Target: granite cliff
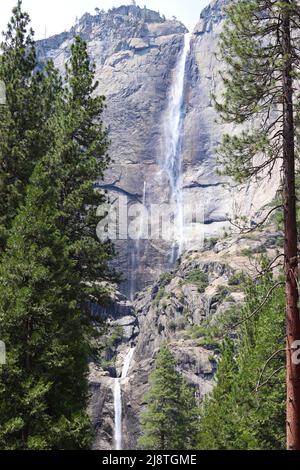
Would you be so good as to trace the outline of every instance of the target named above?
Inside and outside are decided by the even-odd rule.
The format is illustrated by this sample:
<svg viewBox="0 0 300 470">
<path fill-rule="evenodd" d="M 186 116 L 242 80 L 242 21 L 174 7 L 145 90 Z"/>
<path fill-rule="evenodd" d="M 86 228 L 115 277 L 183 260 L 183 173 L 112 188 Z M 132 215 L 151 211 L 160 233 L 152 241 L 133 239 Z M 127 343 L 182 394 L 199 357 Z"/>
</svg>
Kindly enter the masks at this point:
<svg viewBox="0 0 300 470">
<path fill-rule="evenodd" d="M 283 236 L 271 224 L 266 231 L 243 235 L 231 234 L 218 239 L 208 239 L 201 251 L 184 254 L 171 271 L 160 276 L 158 280 L 151 286 L 142 291 L 130 302 L 118 292 L 113 294 L 110 305 L 106 312 L 112 338 L 103 354 L 107 362 L 104 368 L 92 363 L 90 379 L 92 396 L 89 410 L 95 432 L 94 449 L 112 449 L 115 445 L 114 430 L 115 432 L 114 384 L 117 377 L 121 377 L 121 372 L 125 357 L 130 348 L 135 348 L 127 376 L 121 380 L 122 394 L 122 415 L 123 449 L 135 449 L 140 432 L 140 418 L 145 408 L 144 396 L 149 386 L 149 375 L 153 367 L 155 356 L 163 342 L 168 342 L 177 360 L 178 367 L 194 390 L 198 403 L 213 389 L 219 351 L 219 338 L 224 335 L 224 326 L 231 318 L 234 325 L 235 312 L 243 302 L 244 296 L 241 282 L 245 273 L 251 276 L 257 275 L 258 261 L 262 253 L 273 259 L 278 251 L 278 242 Z"/>
<path fill-rule="evenodd" d="M 118 8 L 94 16 L 85 14 L 70 31 L 39 42 L 38 46 L 40 62 L 51 57 L 62 72 L 69 55 L 71 42 L 75 34 L 79 34 L 87 41 L 90 55 L 96 66 L 96 77 L 99 82 L 99 92 L 107 96 L 107 107 L 105 117 L 111 140 L 110 154 L 112 163 L 104 181 L 99 181 L 99 187 L 107 190 L 113 202 L 117 196 L 125 196 L 128 207 L 137 202 L 144 203 L 149 207 L 152 203 L 163 204 L 170 200 L 170 175 L 166 174 L 163 162 L 166 150 L 164 145 L 166 113 L 170 99 L 170 92 L 176 71 L 176 67 L 184 46 L 185 26 L 176 20 L 167 20 L 154 11 L 132 5 Z M 189 51 L 186 58 L 183 89 L 182 120 L 178 142 L 183 196 L 186 201 L 196 201 L 204 206 L 204 235 L 220 234 L 233 213 L 252 215 L 273 198 L 278 184 L 266 181 L 258 186 L 254 184 L 243 189 L 234 190 L 228 185 L 224 186 L 224 179 L 217 175 L 215 158 L 216 146 L 225 130 L 223 125 L 217 124 L 210 93 L 220 91 L 218 73 L 221 66 L 216 57 L 218 39 L 225 16 L 223 9 L 229 0 L 215 0 L 201 14 L 200 19 L 191 35 Z M 169 249 L 170 243 L 159 240 L 141 240 L 138 245 L 135 240 L 122 240 L 116 242 L 118 253 L 116 265 L 124 274 L 125 280 L 121 291 L 132 298 L 135 292 L 148 285 L 161 273 L 170 267 Z M 235 131 L 228 126 L 227 131 Z"/>
</svg>

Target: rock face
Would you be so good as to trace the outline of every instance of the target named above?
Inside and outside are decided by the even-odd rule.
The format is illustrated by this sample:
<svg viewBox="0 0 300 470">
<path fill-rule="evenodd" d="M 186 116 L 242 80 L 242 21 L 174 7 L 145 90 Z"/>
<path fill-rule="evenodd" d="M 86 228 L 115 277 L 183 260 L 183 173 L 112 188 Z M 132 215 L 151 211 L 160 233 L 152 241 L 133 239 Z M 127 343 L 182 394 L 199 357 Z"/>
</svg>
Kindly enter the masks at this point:
<svg viewBox="0 0 300 470">
<path fill-rule="evenodd" d="M 244 299 L 241 283 L 243 272 L 252 276 L 257 276 L 258 259 L 263 252 L 271 259 L 275 258 L 282 233 L 276 231 L 275 227 L 270 226 L 266 232 L 259 232 L 248 235 L 232 235 L 216 240 L 207 241 L 202 251 L 185 254 L 172 271 L 163 275 L 151 286 L 138 294 L 133 303 L 126 302 L 125 320 L 130 316 L 134 317 L 137 329 L 128 340 L 127 336 L 121 337 L 114 351 L 115 367 L 104 370 L 92 365 L 90 378 L 92 397 L 89 411 L 96 434 L 94 449 L 113 449 L 115 444 L 114 439 L 114 409 L 112 389 L 116 375 L 120 376 L 125 356 L 131 347 L 135 347 L 127 378 L 121 379 L 122 397 L 122 411 L 123 449 L 137 449 L 137 440 L 141 433 L 140 420 L 145 407 L 144 397 L 149 387 L 149 375 L 153 369 L 156 354 L 163 342 L 167 342 L 177 360 L 177 366 L 193 389 L 198 403 L 213 389 L 218 357 L 218 340 L 209 331 L 217 326 L 222 336 L 225 332 L 224 327 L 224 318 L 240 306 Z M 114 321 L 118 318 L 124 305 L 124 298 L 119 294 L 115 294 L 109 311 L 110 318 Z"/>
<path fill-rule="evenodd" d="M 213 315 L 217 315 L 219 307 L 226 302 L 227 306 L 236 301 L 227 292 L 221 300 L 216 295 L 220 285 L 226 284 L 227 280 L 235 271 L 224 263 L 216 262 L 199 262 L 199 257 L 188 257 L 171 274 L 163 276 L 150 288 L 140 293 L 132 305 L 131 319 L 135 319 L 139 334 L 127 334 L 127 320 L 131 316 L 125 315 L 119 323 L 123 327 L 123 332 L 113 352 L 114 366 L 110 365 L 103 369 L 92 363 L 90 378 L 91 400 L 89 410 L 96 436 L 93 448 L 99 450 L 114 448 L 114 402 L 113 389 L 115 377 L 120 376 L 124 358 L 130 347 L 136 346 L 127 378 L 121 379 L 123 420 L 122 419 L 123 439 L 123 448 L 135 449 L 140 431 L 140 418 L 144 405 L 144 397 L 149 385 L 149 375 L 153 367 L 155 355 L 164 341 L 168 342 L 177 359 L 178 366 L 195 391 L 195 395 L 199 402 L 212 388 L 217 359 L 209 346 L 202 347 L 197 339 L 193 339 L 192 331 L 194 326 L 199 325 Z M 113 300 L 110 308 L 109 325 L 114 325 L 120 311 L 119 300 Z M 196 281 L 189 280 L 189 275 L 197 272 L 207 276 L 207 284 L 201 289 Z"/>
<path fill-rule="evenodd" d="M 191 45 L 191 52 L 186 71 L 186 79 L 185 100 L 186 114 L 184 131 L 183 154 L 185 196 L 187 200 L 197 199 L 200 203 L 204 201 L 205 213 L 206 233 L 219 234 L 229 217 L 245 215 L 253 219 L 257 211 L 273 199 L 279 184 L 279 171 L 275 172 L 272 181 L 268 178 L 258 183 L 252 182 L 246 186 L 237 188 L 222 184 L 226 181 L 231 183 L 217 174 L 216 149 L 224 133 L 232 134 L 236 131 L 235 126 L 220 124 L 212 100 L 212 95 L 220 96 L 222 89 L 219 73 L 225 67 L 217 57 L 219 39 L 226 17 L 226 7 L 232 0 L 214 0 L 201 14 L 200 19 L 194 30 Z"/>
<path fill-rule="evenodd" d="M 166 106 L 172 73 L 183 44 L 186 29 L 179 21 L 169 21 L 162 18 L 158 13 L 132 5 L 114 9 L 96 16 L 85 14 L 71 31 L 39 42 L 39 61 L 44 61 L 49 58 L 53 59 L 57 67 L 62 71 L 69 56 L 70 48 L 74 35 L 79 34 L 87 41 L 90 55 L 96 66 L 96 78 L 99 82 L 99 92 L 107 97 L 107 109 L 105 115 L 105 122 L 108 128 L 111 141 L 110 154 L 112 161 L 104 182 L 99 182 L 100 186 L 109 191 L 112 200 L 121 195 L 127 199 L 127 205 L 142 201 L 144 181 L 153 181 L 159 170 L 157 163 L 160 157 L 161 122 L 163 110 Z M 140 251 L 147 252 L 145 260 L 141 260 L 134 241 L 116 243 L 120 254 L 115 263 L 129 281 L 124 283 L 124 292 L 129 293 L 129 282 L 133 293 L 140 288 L 158 272 L 164 269 L 166 264 L 164 258 L 148 244 Z M 140 264 L 144 265 L 142 273 L 137 271 Z M 154 188 L 159 195 L 162 188 Z"/>
<path fill-rule="evenodd" d="M 38 43 L 39 61 L 51 58 L 62 72 L 69 56 L 71 43 L 74 35 L 79 34 L 87 41 L 90 55 L 96 66 L 96 77 L 99 82 L 99 92 L 107 97 L 107 109 L 105 113 L 105 122 L 109 130 L 111 141 L 110 153 L 112 163 L 104 181 L 99 181 L 99 186 L 107 190 L 112 201 L 121 196 L 126 197 L 125 203 L 130 210 L 135 203 L 144 201 L 148 207 L 154 203 L 167 203 L 170 199 L 170 183 L 163 170 L 164 152 L 163 148 L 165 113 L 168 106 L 170 90 L 178 60 L 182 51 L 186 29 L 180 22 L 163 18 L 156 12 L 132 5 L 101 12 L 96 17 L 86 13 L 71 30 Z M 259 188 L 254 184 L 235 193 L 223 187 L 224 180 L 216 174 L 215 149 L 225 128 L 215 123 L 216 115 L 212 104 L 211 93 L 220 91 L 218 73 L 221 65 L 215 58 L 219 36 L 225 17 L 224 8 L 229 0 L 215 0 L 203 12 L 191 38 L 191 49 L 187 58 L 184 84 L 183 127 L 180 141 L 181 151 L 179 157 L 182 162 L 183 199 L 188 202 L 192 200 L 204 205 L 204 230 L 206 235 L 219 234 L 228 223 L 228 216 L 234 212 L 253 214 L 273 197 L 277 187 L 276 181 L 262 183 Z M 124 274 L 125 280 L 121 290 L 132 298 L 136 292 L 152 282 L 158 275 L 170 266 L 170 243 L 159 240 L 126 240 L 116 242 L 118 254 L 115 264 Z M 235 131 L 231 126 L 226 131 Z"/>
</svg>

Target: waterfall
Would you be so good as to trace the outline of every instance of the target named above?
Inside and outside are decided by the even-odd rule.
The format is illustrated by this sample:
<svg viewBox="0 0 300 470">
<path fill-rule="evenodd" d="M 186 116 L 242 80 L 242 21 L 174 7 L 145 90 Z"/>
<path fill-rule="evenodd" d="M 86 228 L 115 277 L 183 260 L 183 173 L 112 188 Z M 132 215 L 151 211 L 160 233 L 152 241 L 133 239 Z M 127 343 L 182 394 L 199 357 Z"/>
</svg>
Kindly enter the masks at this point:
<svg viewBox="0 0 300 470">
<path fill-rule="evenodd" d="M 114 402 L 115 424 L 115 449 L 118 450 L 122 450 L 122 407 L 121 388 L 120 379 L 116 378 L 114 382 L 113 395 L 114 393 Z"/>
<path fill-rule="evenodd" d="M 169 96 L 168 105 L 164 118 L 164 137 L 163 142 L 164 146 L 163 165 L 163 170 L 166 174 L 169 180 L 171 195 L 170 202 L 173 204 L 175 212 L 174 217 L 175 221 L 174 226 L 174 236 L 176 233 L 176 240 L 175 235 L 172 251 L 172 262 L 174 262 L 178 254 L 182 252 L 184 240 L 184 224 L 183 205 L 182 182 L 182 162 L 181 155 L 182 135 L 184 120 L 184 115 L 183 110 L 185 74 L 186 62 L 190 47 L 191 33 L 186 33 L 184 40 L 184 46 L 175 69 Z"/>
<path fill-rule="evenodd" d="M 128 372 L 131 362 L 135 348 L 130 348 L 130 349 L 127 354 L 124 360 L 124 362 L 122 370 L 121 378 L 123 379 L 127 377 Z"/>
<path fill-rule="evenodd" d="M 130 348 L 128 352 L 125 357 L 120 378 L 119 377 L 114 380 L 113 392 L 114 400 L 114 411 L 115 421 L 114 419 L 115 427 L 114 437 L 115 439 L 115 450 L 122 450 L 122 400 L 121 383 L 123 378 L 124 380 L 127 376 L 135 348 Z"/>
</svg>

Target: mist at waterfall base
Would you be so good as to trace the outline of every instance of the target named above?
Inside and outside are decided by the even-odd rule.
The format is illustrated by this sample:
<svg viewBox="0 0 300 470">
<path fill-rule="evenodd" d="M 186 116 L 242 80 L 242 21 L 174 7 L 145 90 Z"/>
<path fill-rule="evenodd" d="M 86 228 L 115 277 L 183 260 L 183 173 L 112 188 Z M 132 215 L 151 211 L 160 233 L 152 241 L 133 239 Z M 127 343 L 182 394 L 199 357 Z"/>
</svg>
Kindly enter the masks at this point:
<svg viewBox="0 0 300 470">
<path fill-rule="evenodd" d="M 114 434 L 115 446 L 115 450 L 122 450 L 122 392 L 121 387 L 122 379 L 126 379 L 130 366 L 134 352 L 135 348 L 130 348 L 128 352 L 125 357 L 121 374 L 121 378 L 117 377 L 114 381 L 113 389 L 114 403 L 115 430 Z"/>
</svg>

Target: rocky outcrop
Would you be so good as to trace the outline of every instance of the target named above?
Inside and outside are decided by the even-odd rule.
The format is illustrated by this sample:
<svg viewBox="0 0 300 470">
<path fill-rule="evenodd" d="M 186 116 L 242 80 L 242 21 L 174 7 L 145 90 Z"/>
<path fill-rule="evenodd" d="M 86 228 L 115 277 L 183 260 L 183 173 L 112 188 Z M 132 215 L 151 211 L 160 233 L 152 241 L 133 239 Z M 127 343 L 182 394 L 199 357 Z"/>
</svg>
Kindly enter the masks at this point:
<svg viewBox="0 0 300 470">
<path fill-rule="evenodd" d="M 201 12 L 199 21 L 196 26 L 194 30 L 194 35 L 203 35 L 211 32 L 221 23 L 226 19 L 226 10 L 225 12 L 226 7 L 232 0 L 214 0 Z"/>
<path fill-rule="evenodd" d="M 174 271 L 163 276 L 150 288 L 140 293 L 130 307 L 131 315 L 124 309 L 124 317 L 119 316 L 123 309 L 121 296 L 117 294 L 109 309 L 108 321 L 111 327 L 116 322 L 123 327 L 123 332 L 109 353 L 110 362 L 104 368 L 91 363 L 90 383 L 91 395 L 89 410 L 95 432 L 94 449 L 114 449 L 114 414 L 113 389 L 115 377 L 120 376 L 124 358 L 130 347 L 134 345 L 135 350 L 128 377 L 122 380 L 123 428 L 123 447 L 135 450 L 140 432 L 140 417 L 144 404 L 144 397 L 149 385 L 149 375 L 153 367 L 155 355 L 163 342 L 167 341 L 175 354 L 180 369 L 194 389 L 198 401 L 212 389 L 216 363 L 213 349 L 199 345 L 199 339 L 193 339 L 192 335 L 193 327 L 201 323 L 216 314 L 228 295 L 221 299 L 215 298 L 219 286 L 224 284 L 235 271 L 224 263 L 214 262 L 204 262 L 199 264 L 199 258 L 186 258 Z M 138 326 L 138 334 L 127 335 L 126 327 L 133 320 Z M 197 277 L 197 273 L 205 277 L 203 287 Z M 235 302 L 231 297 L 228 303 Z M 114 335 L 114 328 L 109 334 Z"/>
<path fill-rule="evenodd" d="M 95 370 L 90 373 L 90 383 L 89 388 L 91 397 L 88 412 L 92 419 L 93 428 L 95 437 L 94 437 L 92 450 L 100 449 L 103 450 L 108 450 L 112 449 L 114 444 L 113 441 L 114 417 L 113 394 L 112 390 L 113 382 L 110 378 L 104 377 L 102 373 Z"/>
<path fill-rule="evenodd" d="M 115 375 L 120 375 L 124 358 L 130 347 L 135 346 L 135 350 L 127 378 L 122 380 L 123 424 L 123 446 L 128 449 L 136 449 L 138 438 L 141 432 L 140 421 L 145 405 L 145 395 L 149 387 L 149 376 L 153 368 L 156 353 L 164 342 L 168 343 L 176 358 L 178 368 L 193 388 L 198 403 L 212 390 L 218 361 L 219 341 L 210 332 L 212 328 L 218 327 L 222 337 L 225 332 L 220 325 L 224 324 L 224 319 L 244 302 L 244 295 L 241 283 L 243 275 L 257 276 L 259 269 L 259 259 L 262 253 L 273 260 L 278 254 L 278 248 L 282 239 L 282 233 L 277 231 L 275 226 L 269 225 L 268 230 L 241 235 L 232 234 L 216 239 L 207 239 L 203 250 L 184 255 L 171 272 L 164 274 L 150 287 L 139 293 L 132 303 L 126 301 L 125 320 L 128 316 L 128 306 L 138 325 L 138 334 L 131 337 L 128 342 L 124 337 L 115 350 L 115 369 L 104 370 L 92 365 L 90 378 L 92 394 L 90 413 L 96 434 L 94 449 L 114 449 L 114 415 L 112 388 Z M 120 294 L 116 294 L 109 313 L 116 319 L 114 312 L 122 313 L 118 302 L 123 303 L 124 299 Z"/>
<path fill-rule="evenodd" d="M 219 175 L 216 160 L 216 149 L 221 140 L 224 133 L 232 134 L 237 130 L 235 126 L 221 124 L 214 107 L 212 96 L 220 97 L 222 92 L 221 82 L 219 73 L 224 67 L 217 54 L 219 38 L 226 18 L 226 7 L 233 0 L 215 0 L 201 12 L 200 19 L 194 30 L 191 45 L 191 52 L 186 71 L 185 107 L 186 113 L 184 131 L 183 153 L 185 200 L 197 200 L 204 205 L 206 226 L 205 231 L 206 235 L 218 235 L 228 224 L 228 218 L 245 215 L 251 219 L 255 217 L 257 211 L 272 201 L 279 186 L 280 172 L 275 169 L 272 180 L 268 177 L 259 182 L 251 181 L 247 186 L 235 188 L 229 180 Z"/>
<path fill-rule="evenodd" d="M 112 449 L 114 445 L 113 439 L 114 427 L 114 400 L 113 393 L 114 381 L 116 377 L 120 377 L 125 356 L 130 346 L 136 342 L 139 331 L 139 321 L 134 309 L 134 305 L 125 298 L 115 287 L 112 291 L 108 302 L 106 308 L 101 308 L 97 305 L 93 305 L 92 314 L 105 321 L 105 331 L 101 341 L 100 348 L 101 353 L 97 362 L 91 360 L 89 377 L 90 399 L 88 411 L 91 417 L 95 436 L 93 444 L 93 449 L 98 449 L 105 450 Z"/>
<path fill-rule="evenodd" d="M 129 445 L 132 449 L 136 448 L 136 442 L 140 432 L 140 417 L 145 405 L 144 398 L 149 386 L 149 375 L 153 367 L 155 356 L 163 342 L 167 342 L 175 355 L 178 367 L 194 390 L 195 395 L 199 404 L 204 396 L 212 390 L 217 358 L 214 351 L 213 345 L 201 341 L 201 334 L 197 335 L 197 327 L 208 323 L 223 310 L 242 300 L 242 296 L 236 290 L 235 297 L 225 288 L 235 271 L 231 266 L 224 262 L 207 261 L 199 255 L 189 256 L 184 258 L 179 266 L 168 275 L 163 275 L 152 287 L 138 295 L 134 303 L 140 326 L 140 333 L 137 339 L 136 346 L 129 384 L 125 391 L 125 396 L 131 396 L 131 406 L 130 415 L 124 408 L 124 427 L 130 431 Z"/>
</svg>

